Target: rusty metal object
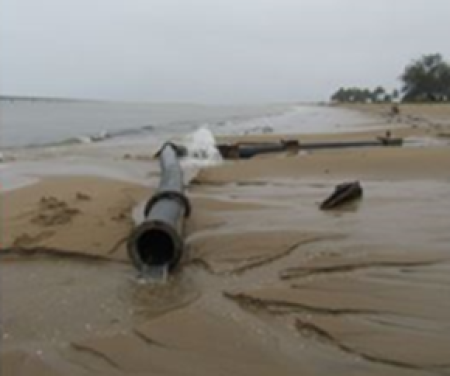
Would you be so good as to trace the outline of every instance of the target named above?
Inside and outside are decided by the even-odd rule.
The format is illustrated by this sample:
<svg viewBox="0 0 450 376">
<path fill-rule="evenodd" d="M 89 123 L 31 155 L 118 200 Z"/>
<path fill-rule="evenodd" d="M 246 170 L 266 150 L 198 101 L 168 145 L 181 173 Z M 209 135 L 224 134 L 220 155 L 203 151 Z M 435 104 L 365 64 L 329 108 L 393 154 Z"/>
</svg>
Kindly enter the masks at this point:
<svg viewBox="0 0 450 376">
<path fill-rule="evenodd" d="M 157 154 L 160 160 L 161 178 L 157 193 L 146 203 L 144 214 L 146 219 L 133 230 L 128 240 L 128 254 L 135 267 L 140 271 L 144 271 L 146 267 L 158 266 L 156 267 L 167 266 L 170 271 L 179 263 L 184 249 L 184 243 L 182 234 L 185 217 L 189 216 L 191 208 L 189 201 L 184 193 L 183 173 L 179 163 L 178 156 L 184 152 L 176 145 L 167 142 Z"/>
<path fill-rule="evenodd" d="M 224 159 L 249 159 L 257 155 L 278 152 L 283 152 L 296 153 L 301 149 L 298 140 L 282 140 L 279 142 L 240 142 L 233 144 L 220 144 L 216 146 Z"/>
<path fill-rule="evenodd" d="M 357 199 L 362 198 L 363 191 L 361 185 L 359 181 L 353 182 L 348 182 L 340 184 L 335 187 L 335 191 L 324 201 L 321 203 L 320 208 L 322 210 L 328 210 L 333 209 Z"/>
<path fill-rule="evenodd" d="M 239 159 L 240 157 L 239 145 L 235 144 L 221 144 L 217 145 L 217 147 L 223 159 Z"/>
</svg>

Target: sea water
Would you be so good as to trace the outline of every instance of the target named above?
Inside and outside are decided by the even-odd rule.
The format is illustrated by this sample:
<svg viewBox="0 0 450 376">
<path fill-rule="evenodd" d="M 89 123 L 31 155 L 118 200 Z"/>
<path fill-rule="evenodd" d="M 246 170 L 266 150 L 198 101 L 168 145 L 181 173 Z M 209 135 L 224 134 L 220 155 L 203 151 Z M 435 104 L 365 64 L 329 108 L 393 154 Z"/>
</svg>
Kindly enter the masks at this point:
<svg viewBox="0 0 450 376">
<path fill-rule="evenodd" d="M 348 110 L 326 106 L 294 104 L 277 104 L 229 106 L 188 104 L 120 103 L 89 101 L 0 99 L 0 106 L 0 167 L 2 175 L 2 189 L 12 189 L 35 182 L 38 177 L 50 175 L 93 175 L 125 180 L 154 186 L 158 184 L 159 168 L 152 158 L 155 152 L 168 140 L 184 144 L 188 150 L 188 156 L 182 162 L 187 182 L 195 173 L 195 169 L 220 162 L 221 158 L 215 146 L 215 135 L 240 135 L 272 132 L 286 134 L 291 134 L 350 131 L 363 125 L 368 129 L 375 119 Z"/>
<path fill-rule="evenodd" d="M 229 106 L 169 103 L 137 103 L 55 100 L 12 100 L 0 99 L 0 110 L 1 133 L 0 142 L 1 149 L 16 147 L 34 147 L 42 145 L 69 145 L 73 143 L 93 143 L 125 140 L 138 143 L 154 138 L 161 140 L 184 135 L 200 127 L 206 127 L 216 134 L 248 134 L 273 132 L 278 133 L 307 133 L 344 131 L 363 124 L 367 126 L 375 120 L 354 112 L 342 109 L 325 106 L 303 105 L 289 103 L 277 104 Z"/>
<path fill-rule="evenodd" d="M 12 100 L 0 99 L 1 148 L 58 144 L 87 143 L 108 140 L 112 138 L 131 138 L 138 139 L 154 134 L 164 136 L 168 134 L 175 135 L 184 134 L 202 124 L 219 125 L 231 120 L 236 121 L 262 116 L 269 116 L 284 112 L 291 105 L 227 106 L 171 103 L 136 103 L 58 100 L 30 100 L 18 99 Z"/>
</svg>

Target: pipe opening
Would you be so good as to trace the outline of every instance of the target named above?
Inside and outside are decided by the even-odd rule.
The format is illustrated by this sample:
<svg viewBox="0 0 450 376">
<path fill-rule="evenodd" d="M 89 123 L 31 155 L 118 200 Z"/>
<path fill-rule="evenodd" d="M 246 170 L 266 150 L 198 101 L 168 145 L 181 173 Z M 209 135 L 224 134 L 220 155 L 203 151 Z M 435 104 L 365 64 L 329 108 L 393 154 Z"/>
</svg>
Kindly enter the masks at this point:
<svg viewBox="0 0 450 376">
<path fill-rule="evenodd" d="M 136 242 L 136 249 L 143 263 L 147 265 L 153 265 L 162 266 L 171 263 L 175 258 L 176 254 L 175 243 L 171 236 L 166 232 L 158 228 L 154 228 L 144 232 L 139 237 Z"/>
</svg>

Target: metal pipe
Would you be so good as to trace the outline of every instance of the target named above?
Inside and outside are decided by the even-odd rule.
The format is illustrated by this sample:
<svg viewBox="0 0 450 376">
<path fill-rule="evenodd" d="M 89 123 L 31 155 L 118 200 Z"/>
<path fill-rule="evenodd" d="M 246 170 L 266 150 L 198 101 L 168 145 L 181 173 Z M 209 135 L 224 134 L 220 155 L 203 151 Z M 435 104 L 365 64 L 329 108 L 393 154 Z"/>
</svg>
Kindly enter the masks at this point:
<svg viewBox="0 0 450 376">
<path fill-rule="evenodd" d="M 247 159 L 251 158 L 256 155 L 262 154 L 295 150 L 297 153 L 300 148 L 299 140 L 282 140 L 279 142 L 241 142 L 234 144 L 221 144 L 217 145 L 218 149 L 224 159 Z"/>
<path fill-rule="evenodd" d="M 173 269 L 179 262 L 183 253 L 184 243 L 182 236 L 184 222 L 184 218 L 190 216 L 190 204 L 184 193 L 183 173 L 179 163 L 178 156 L 182 154 L 178 146 L 167 142 L 157 154 L 160 162 L 161 178 L 157 192 L 146 204 L 144 212 L 144 221 L 134 229 L 128 240 L 128 254 L 135 267 L 142 272 L 146 267 L 159 266 L 168 266 L 169 270 Z"/>
</svg>

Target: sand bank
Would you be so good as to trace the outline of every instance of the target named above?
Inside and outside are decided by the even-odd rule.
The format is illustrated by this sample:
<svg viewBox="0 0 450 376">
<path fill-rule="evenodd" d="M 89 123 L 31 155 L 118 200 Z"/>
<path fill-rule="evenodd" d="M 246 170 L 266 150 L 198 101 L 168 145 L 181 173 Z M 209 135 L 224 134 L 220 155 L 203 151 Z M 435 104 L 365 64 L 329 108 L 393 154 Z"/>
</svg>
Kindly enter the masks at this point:
<svg viewBox="0 0 450 376">
<path fill-rule="evenodd" d="M 400 111 L 400 120 L 408 121 L 409 120 L 424 121 L 423 125 L 430 125 L 430 122 L 442 123 L 444 125 L 449 125 L 450 105 L 446 103 L 426 104 L 407 104 L 401 103 L 397 105 Z M 347 104 L 341 106 L 349 109 L 377 115 L 389 115 L 391 112 L 392 104 Z"/>
<path fill-rule="evenodd" d="M 448 180 L 450 176 L 448 170 L 450 163 L 450 149 L 446 147 L 440 148 L 385 148 L 338 151 L 324 151 L 292 156 L 261 157 L 250 160 L 227 164 L 202 171 L 194 182 L 198 184 L 221 184 L 235 182 L 247 182 L 264 179 L 285 178 L 298 179 L 321 178 L 338 179 L 401 180 L 408 179 L 412 180 L 431 179 Z"/>
</svg>

